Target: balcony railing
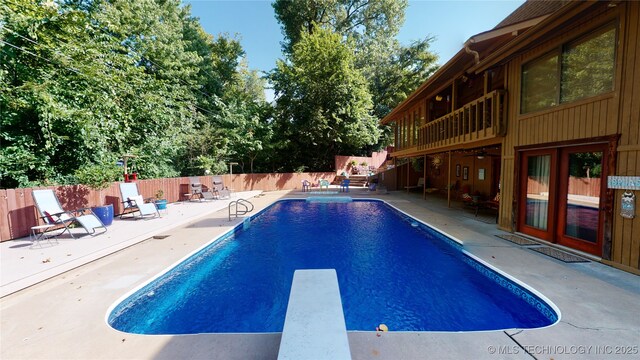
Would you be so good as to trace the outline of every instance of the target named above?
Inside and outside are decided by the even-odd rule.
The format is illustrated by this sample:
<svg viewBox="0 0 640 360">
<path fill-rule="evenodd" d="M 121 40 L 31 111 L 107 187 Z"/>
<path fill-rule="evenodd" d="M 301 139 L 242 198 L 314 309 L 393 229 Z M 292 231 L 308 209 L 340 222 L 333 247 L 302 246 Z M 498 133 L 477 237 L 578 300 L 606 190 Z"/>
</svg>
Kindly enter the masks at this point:
<svg viewBox="0 0 640 360">
<path fill-rule="evenodd" d="M 426 124 L 418 128 L 418 145 L 417 150 L 424 150 L 441 148 L 494 138 L 500 136 L 504 136 L 506 132 L 506 90 L 496 90 L 479 98 L 448 114 Z"/>
</svg>

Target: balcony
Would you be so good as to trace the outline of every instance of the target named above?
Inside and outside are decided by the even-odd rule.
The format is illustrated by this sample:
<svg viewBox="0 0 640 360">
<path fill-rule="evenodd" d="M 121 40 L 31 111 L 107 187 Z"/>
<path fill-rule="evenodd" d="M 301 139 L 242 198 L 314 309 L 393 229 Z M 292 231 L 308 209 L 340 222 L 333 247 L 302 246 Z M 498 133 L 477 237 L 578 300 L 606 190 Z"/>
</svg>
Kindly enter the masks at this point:
<svg viewBox="0 0 640 360">
<path fill-rule="evenodd" d="M 426 124 L 418 128 L 418 151 L 452 147 L 453 146 L 467 144 L 504 136 L 506 132 L 506 106 L 505 102 L 506 90 L 496 90 L 475 100 L 448 114 Z"/>
<path fill-rule="evenodd" d="M 503 90 L 495 90 L 466 104 L 460 108 L 446 115 L 436 119 L 418 128 L 415 141 L 404 146 L 398 146 L 391 156 L 397 157 L 412 156 L 440 150 L 454 149 L 460 147 L 468 148 L 473 147 L 475 143 L 482 144 L 505 135 L 507 127 L 506 120 L 506 98 L 507 92 Z"/>
</svg>

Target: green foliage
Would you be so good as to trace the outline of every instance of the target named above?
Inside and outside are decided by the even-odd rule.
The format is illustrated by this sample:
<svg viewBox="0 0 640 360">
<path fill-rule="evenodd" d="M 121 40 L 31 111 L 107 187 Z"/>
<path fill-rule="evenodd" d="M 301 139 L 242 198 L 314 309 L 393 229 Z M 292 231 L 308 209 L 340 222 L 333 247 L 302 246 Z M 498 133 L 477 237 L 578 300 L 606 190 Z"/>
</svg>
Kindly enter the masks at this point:
<svg viewBox="0 0 640 360">
<path fill-rule="evenodd" d="M 433 56 L 427 51 L 429 39 L 404 48 L 393 39 L 403 21 L 407 0 L 325 0 L 275 1 L 274 8 L 285 33 L 286 57 L 269 76 L 278 98 L 275 108 L 264 99 L 265 78 L 248 68 L 239 39 L 227 35 L 209 36 L 180 0 L 112 0 L 40 2 L 42 1 L 0 1 L 0 40 L 0 69 L 0 187 L 66 184 L 77 179 L 98 186 L 109 176 L 111 166 L 123 153 L 136 153 L 136 166 L 140 179 L 225 172 L 231 160 L 247 171 L 329 170 L 336 154 L 364 155 L 388 142 L 387 129 L 379 129 L 376 121 L 427 77 L 433 69 Z"/>
<path fill-rule="evenodd" d="M 414 171 L 420 173 L 422 173 L 424 169 L 424 157 L 415 157 L 410 159 L 411 166 Z"/>
<path fill-rule="evenodd" d="M 408 0 L 276 0 L 272 5 L 285 37 L 283 45 L 285 51 L 290 52 L 295 44 L 300 41 L 304 33 L 311 34 L 318 27 L 332 30 L 341 35 L 359 41 L 366 41 L 372 38 L 386 38 L 396 36 L 404 20 L 404 12 L 408 4 Z"/>
<path fill-rule="evenodd" d="M 336 34 L 354 56 L 350 71 L 356 72 L 365 79 L 367 91 L 352 94 L 363 101 L 372 103 L 367 109 L 369 118 L 380 119 L 413 91 L 437 69 L 436 63 L 437 57 L 428 50 L 433 38 L 429 37 L 414 42 L 408 46 L 402 46 L 395 38 L 404 20 L 404 12 L 407 6 L 407 0 L 275 0 L 273 7 L 285 38 L 283 46 L 287 59 L 278 64 L 270 79 L 278 95 L 275 118 L 284 134 L 308 135 L 305 129 L 291 130 L 300 119 L 292 119 L 291 114 L 282 113 L 282 108 L 291 108 L 297 99 L 286 94 L 290 93 L 299 94 L 307 90 L 300 81 L 288 83 L 282 80 L 289 74 L 284 70 L 288 66 L 297 69 L 300 59 L 296 60 L 296 47 L 309 35 L 328 30 Z M 385 126 L 379 128 L 376 123 L 374 131 L 367 125 L 359 129 L 364 139 L 358 144 L 349 142 L 347 134 L 340 132 L 340 141 L 351 146 L 327 147 L 323 149 L 346 155 L 366 155 L 391 143 L 391 130 Z M 292 168 L 287 162 L 300 163 L 297 159 L 308 155 L 307 145 L 295 139 L 283 138 L 279 147 L 286 150 L 287 156 L 280 156 L 284 168 Z M 325 74 L 328 79 L 339 78 L 342 70 L 327 61 L 322 54 L 330 49 L 318 49 L 318 67 L 327 67 Z M 330 92 L 322 98 L 327 102 L 345 103 L 342 92 L 338 91 L 332 94 Z M 332 163 L 328 158 L 321 161 L 314 160 L 312 168 L 328 170 Z M 317 134 L 309 133 L 312 145 L 321 144 L 322 140 Z M 282 122 L 288 122 L 294 125 L 282 126 Z M 310 100 L 312 94 L 308 94 L 305 100 Z M 360 124 L 369 124 L 365 118 Z M 327 42 L 321 46 L 334 46 Z M 318 79 L 309 77 L 309 82 Z"/>
<path fill-rule="evenodd" d="M 224 170 L 223 161 L 231 156 L 251 158 L 243 153 L 246 144 L 237 145 L 226 138 L 235 139 L 261 115 L 264 101 L 261 91 L 264 81 L 242 61 L 244 53 L 237 39 L 226 36 L 215 37 L 206 34 L 187 6 L 182 6 L 179 0 L 113 0 L 109 1 L 60 1 L 51 7 L 28 1 L 9 1 L 0 3 L 0 38 L 13 46 L 0 43 L 0 187 L 12 187 L 73 181 L 75 173 L 91 181 L 105 159 L 116 159 L 125 153 L 136 153 L 137 170 L 142 178 L 196 174 L 199 157 L 214 159 L 219 165 L 206 167 L 219 172 Z"/>
<path fill-rule="evenodd" d="M 108 188 L 112 182 L 116 181 L 120 175 L 121 168 L 113 164 L 104 163 L 106 164 L 93 164 L 82 167 L 75 172 L 75 176 L 79 184 L 86 185 L 95 190 L 99 190 Z"/>
<path fill-rule="evenodd" d="M 348 153 L 377 142 L 379 134 L 375 118 L 370 115 L 372 104 L 365 79 L 355 66 L 355 57 L 350 43 L 342 43 L 340 35 L 328 30 L 320 28 L 310 34 L 304 33 L 298 43 L 293 46 L 290 62 L 278 61 L 277 68 L 269 75 L 277 97 L 276 114 L 276 125 L 280 135 L 285 134 L 288 142 L 284 143 L 285 151 L 294 164 L 308 163 L 312 171 L 332 168 L 334 154 Z"/>
</svg>

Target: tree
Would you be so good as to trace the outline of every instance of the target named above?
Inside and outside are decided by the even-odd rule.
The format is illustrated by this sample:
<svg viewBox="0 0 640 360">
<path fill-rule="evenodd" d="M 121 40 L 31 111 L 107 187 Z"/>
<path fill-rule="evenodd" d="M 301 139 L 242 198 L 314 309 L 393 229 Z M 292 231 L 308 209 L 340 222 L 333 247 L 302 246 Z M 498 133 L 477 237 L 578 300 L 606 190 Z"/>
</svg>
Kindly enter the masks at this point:
<svg viewBox="0 0 640 360">
<path fill-rule="evenodd" d="M 325 170 L 333 168 L 333 155 L 344 152 L 350 152 L 376 142 L 379 134 L 375 119 L 370 114 L 372 107 L 371 99 L 365 79 L 355 66 L 355 57 L 349 43 L 343 43 L 341 36 L 327 29 L 319 28 L 311 34 L 303 33 L 299 42 L 293 46 L 289 62 L 278 60 L 276 69 L 269 75 L 277 97 L 276 118 L 279 130 L 290 140 L 285 144 L 285 151 L 300 164 L 304 164 L 313 170 Z"/>
<path fill-rule="evenodd" d="M 282 47 L 286 54 L 290 54 L 295 45 L 301 40 L 304 34 L 311 34 L 320 29 L 329 29 L 341 35 L 344 42 L 349 42 L 355 53 L 355 67 L 360 70 L 367 80 L 369 93 L 372 97 L 373 105 L 372 115 L 379 119 L 383 117 L 430 76 L 437 68 L 436 63 L 437 57 L 428 50 L 433 38 L 429 37 L 415 41 L 408 46 L 402 46 L 395 37 L 404 21 L 404 13 L 407 7 L 408 1 L 384 0 L 276 0 L 273 5 L 277 18 L 280 23 L 285 40 Z M 353 155 L 369 153 L 390 143 L 390 129 L 383 127 L 382 137 L 372 145 L 359 149 L 355 149 Z"/>
<path fill-rule="evenodd" d="M 396 35 L 404 21 L 404 11 L 407 6 L 407 0 L 275 0 L 273 6 L 277 19 L 281 24 L 282 32 L 285 37 L 283 47 L 286 52 L 290 52 L 293 47 L 302 37 L 303 33 L 311 34 L 318 27 L 329 29 L 345 37 L 350 37 L 357 42 L 366 41 L 370 39 L 392 37 Z"/>
<path fill-rule="evenodd" d="M 221 115 L 236 111 L 231 117 L 239 124 L 252 120 L 256 109 L 244 114 L 244 109 L 260 108 L 248 96 L 238 97 L 246 88 L 256 93 L 260 83 L 257 74 L 239 65 L 244 53 L 238 40 L 224 35 L 216 37 L 206 34 L 187 6 L 182 6 L 180 0 L 94 1 L 19 2 L 0 2 L 1 39 L 0 49 L 0 179 L 2 187 L 74 182 L 76 174 L 86 174 L 86 169 L 112 166 L 123 153 L 135 153 L 138 170 L 143 178 L 192 174 L 204 166 L 220 170 L 220 165 L 235 149 L 226 137 L 230 131 Z"/>
</svg>

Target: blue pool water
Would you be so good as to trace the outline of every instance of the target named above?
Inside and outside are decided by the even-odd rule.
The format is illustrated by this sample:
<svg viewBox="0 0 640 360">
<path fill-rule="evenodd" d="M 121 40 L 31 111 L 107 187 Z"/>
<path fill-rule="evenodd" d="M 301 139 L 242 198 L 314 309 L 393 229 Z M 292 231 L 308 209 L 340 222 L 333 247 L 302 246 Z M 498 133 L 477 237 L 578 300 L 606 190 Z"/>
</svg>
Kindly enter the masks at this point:
<svg viewBox="0 0 640 360">
<path fill-rule="evenodd" d="M 557 321 L 557 315 L 550 306 L 531 293 L 465 255 L 458 244 L 379 201 L 361 201 L 330 203 L 291 200 L 277 202 L 229 235 L 218 240 L 134 293 L 115 307 L 107 318 L 111 326 L 125 332 L 145 334 L 188 334 L 199 333 L 282 332 L 293 274 L 296 269 L 336 269 L 345 316 L 347 329 L 373 331 L 378 324 L 385 323 L 391 331 L 465 331 L 544 327 Z"/>
</svg>

